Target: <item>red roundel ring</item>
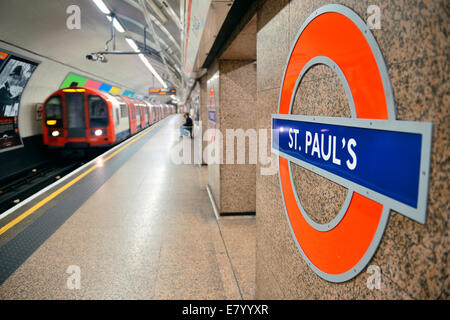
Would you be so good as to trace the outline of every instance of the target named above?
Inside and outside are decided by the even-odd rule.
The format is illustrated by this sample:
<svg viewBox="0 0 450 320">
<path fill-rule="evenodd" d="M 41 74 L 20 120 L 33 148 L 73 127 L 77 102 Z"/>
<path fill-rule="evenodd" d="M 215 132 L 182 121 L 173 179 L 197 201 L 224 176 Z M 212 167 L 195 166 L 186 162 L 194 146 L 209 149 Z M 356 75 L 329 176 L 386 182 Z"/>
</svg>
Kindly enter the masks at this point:
<svg viewBox="0 0 450 320">
<path fill-rule="evenodd" d="M 290 53 L 284 73 L 279 102 L 279 114 L 290 114 L 296 90 L 308 68 L 322 61 L 330 61 L 329 66 L 336 66 L 335 70 L 343 83 L 352 109 L 353 117 L 369 119 L 395 119 L 395 108 L 392 91 L 386 66 L 376 41 L 366 24 L 354 11 L 342 5 L 333 4 L 324 6 L 315 11 L 305 22 L 299 31 Z M 311 269 L 322 278 L 332 282 L 344 282 L 359 274 L 374 255 L 383 234 L 389 215 L 389 209 L 366 197 L 350 190 L 347 203 L 343 208 L 343 213 L 332 227 L 326 230 L 320 230 L 313 226 L 298 201 L 290 173 L 290 162 L 279 155 L 279 174 L 281 189 L 288 221 L 299 251 Z"/>
</svg>

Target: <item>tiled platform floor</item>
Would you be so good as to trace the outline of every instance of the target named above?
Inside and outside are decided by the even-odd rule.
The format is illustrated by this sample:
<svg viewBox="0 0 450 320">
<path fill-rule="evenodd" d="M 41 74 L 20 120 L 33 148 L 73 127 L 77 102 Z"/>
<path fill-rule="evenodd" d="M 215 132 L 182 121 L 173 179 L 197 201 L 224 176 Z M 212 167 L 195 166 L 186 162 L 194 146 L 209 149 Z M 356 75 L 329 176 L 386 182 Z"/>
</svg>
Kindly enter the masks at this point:
<svg viewBox="0 0 450 320">
<path fill-rule="evenodd" d="M 170 151 L 179 142 L 177 127 L 181 121 L 181 115 L 175 115 L 166 120 L 160 130 L 153 136 L 123 165 L 53 234 L 0 286 L 0 299 L 253 299 L 255 294 L 255 218 L 224 218 L 218 222 L 215 217 L 205 187 L 208 168 L 195 165 L 175 165 L 170 159 Z M 81 289 L 69 289 L 67 284 L 70 274 L 66 272 L 69 266 L 79 266 L 81 274 Z"/>
</svg>

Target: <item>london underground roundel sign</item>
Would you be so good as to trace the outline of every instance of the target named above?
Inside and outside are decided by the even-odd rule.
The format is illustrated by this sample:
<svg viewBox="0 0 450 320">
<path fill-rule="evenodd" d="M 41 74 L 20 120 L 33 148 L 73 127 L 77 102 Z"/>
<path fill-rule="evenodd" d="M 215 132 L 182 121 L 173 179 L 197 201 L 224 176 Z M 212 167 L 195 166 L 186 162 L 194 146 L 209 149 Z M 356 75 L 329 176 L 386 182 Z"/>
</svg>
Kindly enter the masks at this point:
<svg viewBox="0 0 450 320">
<path fill-rule="evenodd" d="M 321 7 L 309 16 L 297 34 L 285 68 L 279 102 L 278 114 L 272 115 L 272 152 L 278 155 L 280 185 L 286 213 L 293 237 L 301 254 L 311 269 L 322 278 L 334 282 L 341 282 L 351 279 L 362 271 L 374 254 L 379 244 L 392 209 L 420 223 L 425 223 L 431 144 L 432 123 L 426 122 L 399 121 L 395 119 L 395 106 L 388 73 L 380 50 L 375 39 L 364 21 L 354 12 L 345 6 L 333 4 Z M 295 94 L 306 72 L 312 67 L 319 64 L 324 64 L 333 69 L 344 87 L 351 111 L 352 118 L 291 115 Z M 320 224 L 312 220 L 301 204 L 294 185 L 290 167 L 291 162 L 348 188 L 347 196 L 341 209 L 334 219 L 328 223 Z"/>
</svg>

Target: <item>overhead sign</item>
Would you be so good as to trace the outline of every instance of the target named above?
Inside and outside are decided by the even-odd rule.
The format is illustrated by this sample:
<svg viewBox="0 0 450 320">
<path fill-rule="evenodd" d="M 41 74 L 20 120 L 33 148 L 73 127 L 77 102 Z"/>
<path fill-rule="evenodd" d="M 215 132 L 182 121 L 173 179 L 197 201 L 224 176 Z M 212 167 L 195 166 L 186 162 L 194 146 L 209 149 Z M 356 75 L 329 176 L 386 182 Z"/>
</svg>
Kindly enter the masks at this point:
<svg viewBox="0 0 450 320">
<path fill-rule="evenodd" d="M 152 88 L 154 89 L 149 89 L 149 94 L 152 95 L 172 95 L 176 94 L 176 89 L 168 89 L 162 88 L 160 89 L 156 88 Z"/>
<path fill-rule="evenodd" d="M 280 184 L 287 218 L 299 251 L 311 269 L 324 279 L 334 282 L 341 282 L 351 279 L 362 271 L 374 254 L 381 240 L 391 209 L 421 223 L 425 223 L 431 147 L 432 123 L 395 120 L 395 104 L 388 74 L 380 49 L 365 22 L 353 11 L 343 5 L 326 5 L 315 11 L 304 23 L 297 35 L 285 68 L 280 95 L 278 114 L 272 115 L 272 152 L 278 155 Z M 352 118 L 339 118 L 295 115 L 291 114 L 296 92 L 306 72 L 312 67 L 319 64 L 326 65 L 335 72 L 344 87 L 352 114 Z M 320 224 L 311 219 L 299 200 L 291 172 L 291 162 L 348 188 L 348 192 L 342 208 L 334 219 L 328 223 Z"/>
</svg>

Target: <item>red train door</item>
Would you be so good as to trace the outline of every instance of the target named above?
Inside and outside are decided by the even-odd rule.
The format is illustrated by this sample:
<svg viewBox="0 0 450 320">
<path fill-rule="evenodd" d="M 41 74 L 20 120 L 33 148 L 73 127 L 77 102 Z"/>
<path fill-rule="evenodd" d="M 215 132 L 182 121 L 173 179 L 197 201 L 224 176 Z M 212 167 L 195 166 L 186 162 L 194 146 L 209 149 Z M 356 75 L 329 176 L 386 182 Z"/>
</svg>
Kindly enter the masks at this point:
<svg viewBox="0 0 450 320">
<path fill-rule="evenodd" d="M 133 134 L 138 131 L 137 130 L 136 111 L 135 105 L 134 104 L 131 100 L 126 97 L 122 97 L 125 102 L 127 103 L 129 112 L 130 131 L 131 134 Z"/>
<path fill-rule="evenodd" d="M 156 107 L 153 105 L 151 109 L 152 119 L 152 124 L 156 122 Z"/>
<path fill-rule="evenodd" d="M 141 117 L 140 108 L 137 102 L 135 101 L 133 101 L 134 107 L 135 105 L 136 120 L 137 130 L 139 131 L 142 127 L 141 121 Z"/>
<path fill-rule="evenodd" d="M 147 117 L 147 124 L 150 125 L 151 123 L 151 117 L 150 110 L 150 106 L 148 106 L 146 107 Z"/>
<path fill-rule="evenodd" d="M 148 118 L 147 105 L 144 101 L 144 106 L 142 107 L 144 122 L 144 127 L 147 127 L 148 125 Z"/>
<path fill-rule="evenodd" d="M 144 128 L 146 127 L 146 121 L 144 112 L 144 108 L 142 105 L 138 108 L 140 109 L 140 113 L 141 117 L 140 116 L 141 122 L 141 127 Z"/>
</svg>

